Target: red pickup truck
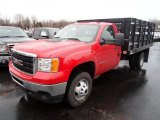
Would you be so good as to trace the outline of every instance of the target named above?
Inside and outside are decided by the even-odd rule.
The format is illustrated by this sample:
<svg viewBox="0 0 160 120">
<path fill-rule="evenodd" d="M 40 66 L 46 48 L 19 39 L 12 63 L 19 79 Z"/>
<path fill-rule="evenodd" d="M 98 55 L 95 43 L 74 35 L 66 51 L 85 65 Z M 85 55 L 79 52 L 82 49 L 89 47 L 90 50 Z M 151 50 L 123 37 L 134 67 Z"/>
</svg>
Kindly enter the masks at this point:
<svg viewBox="0 0 160 120">
<path fill-rule="evenodd" d="M 133 69 L 141 69 L 143 62 L 148 62 L 149 48 L 153 42 L 154 31 L 155 25 L 149 22 L 144 21 L 133 18 L 122 18 L 118 19 L 107 19 L 85 20 L 80 20 L 73 24 L 67 26 L 60 31 L 53 39 L 45 40 L 34 41 L 23 44 L 16 45 L 11 51 L 12 60 L 9 64 L 9 68 L 13 81 L 23 88 L 25 89 L 26 93 L 30 96 L 43 101 L 52 102 L 57 102 L 65 99 L 72 107 L 76 107 L 82 105 L 88 98 L 91 92 L 92 88 L 92 83 L 94 78 L 116 67 L 119 63 L 121 59 L 125 60 L 129 60 L 130 67 Z"/>
</svg>

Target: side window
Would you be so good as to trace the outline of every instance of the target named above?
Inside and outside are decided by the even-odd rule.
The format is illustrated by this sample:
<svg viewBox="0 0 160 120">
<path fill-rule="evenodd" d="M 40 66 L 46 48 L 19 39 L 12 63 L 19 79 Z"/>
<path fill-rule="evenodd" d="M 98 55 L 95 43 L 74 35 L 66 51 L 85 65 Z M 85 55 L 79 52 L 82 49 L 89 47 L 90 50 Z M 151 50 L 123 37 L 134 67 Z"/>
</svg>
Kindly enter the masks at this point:
<svg viewBox="0 0 160 120">
<path fill-rule="evenodd" d="M 48 34 L 46 30 L 41 30 L 40 36 L 43 37 L 49 36 L 48 35 Z"/>
<path fill-rule="evenodd" d="M 33 37 L 39 37 L 40 33 L 41 30 L 39 29 L 34 29 L 33 33 Z"/>
<path fill-rule="evenodd" d="M 111 40 L 115 38 L 115 34 L 113 29 L 112 26 L 106 26 L 104 29 L 103 34 L 102 32 L 101 38 L 105 38 L 106 39 Z"/>
</svg>

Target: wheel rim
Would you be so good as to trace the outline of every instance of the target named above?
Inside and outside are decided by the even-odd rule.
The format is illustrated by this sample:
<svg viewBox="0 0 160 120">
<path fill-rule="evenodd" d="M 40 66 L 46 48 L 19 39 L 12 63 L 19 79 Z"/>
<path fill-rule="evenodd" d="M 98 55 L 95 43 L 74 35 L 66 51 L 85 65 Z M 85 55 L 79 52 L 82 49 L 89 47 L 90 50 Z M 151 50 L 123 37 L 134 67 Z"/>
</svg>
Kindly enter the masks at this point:
<svg viewBox="0 0 160 120">
<path fill-rule="evenodd" d="M 140 61 L 140 65 L 142 68 L 144 61 L 144 54 L 142 54 L 141 57 Z"/>
<path fill-rule="evenodd" d="M 76 100 L 80 100 L 85 99 L 85 98 L 87 95 L 89 91 L 89 85 L 87 80 L 85 79 L 80 80 L 78 83 L 77 83 L 75 87 L 74 94 Z"/>
</svg>

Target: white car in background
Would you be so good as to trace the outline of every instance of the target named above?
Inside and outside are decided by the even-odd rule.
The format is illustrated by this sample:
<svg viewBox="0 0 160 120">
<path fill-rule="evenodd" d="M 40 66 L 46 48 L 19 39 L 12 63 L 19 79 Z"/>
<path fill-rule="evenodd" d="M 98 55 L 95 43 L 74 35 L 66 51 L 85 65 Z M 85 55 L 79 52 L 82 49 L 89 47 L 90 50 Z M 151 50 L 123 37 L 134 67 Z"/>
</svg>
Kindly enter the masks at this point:
<svg viewBox="0 0 160 120">
<path fill-rule="evenodd" d="M 160 39 L 160 32 L 155 32 L 154 35 L 154 39 Z"/>
</svg>

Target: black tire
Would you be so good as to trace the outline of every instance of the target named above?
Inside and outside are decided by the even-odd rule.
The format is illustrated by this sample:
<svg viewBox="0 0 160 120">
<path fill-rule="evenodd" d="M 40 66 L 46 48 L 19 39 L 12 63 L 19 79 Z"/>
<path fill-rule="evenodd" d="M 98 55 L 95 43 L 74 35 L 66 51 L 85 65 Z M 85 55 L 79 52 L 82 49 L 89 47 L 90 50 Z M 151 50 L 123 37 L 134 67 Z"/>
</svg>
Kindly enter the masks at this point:
<svg viewBox="0 0 160 120">
<path fill-rule="evenodd" d="M 129 58 L 129 65 L 131 69 L 136 69 L 136 55 L 131 55 Z"/>
<path fill-rule="evenodd" d="M 26 101 L 30 102 L 37 101 L 38 101 L 38 100 L 28 94 L 26 94 L 25 97 Z"/>
<path fill-rule="evenodd" d="M 137 54 L 136 67 L 138 70 L 141 70 L 143 66 L 144 60 L 145 55 L 144 52 L 140 52 L 142 53 Z"/>
<path fill-rule="evenodd" d="M 90 74 L 86 72 L 80 72 L 71 79 L 71 82 L 68 87 L 68 91 L 66 96 L 67 98 L 67 102 L 68 102 L 70 106 L 75 107 L 81 106 L 82 104 L 86 102 L 91 92 L 92 88 L 92 79 Z M 86 87 L 83 89 L 83 87 L 84 87 L 82 83 L 84 83 L 82 82 L 86 83 L 86 86 L 88 85 L 88 90 L 87 88 L 86 90 L 87 87 Z M 87 94 L 83 96 L 81 96 L 81 95 L 81 93 Z M 81 99 L 78 99 L 78 97 L 82 97 Z M 82 92 L 82 88 L 83 90 Z M 79 91 L 79 95 L 78 93 Z"/>
</svg>

